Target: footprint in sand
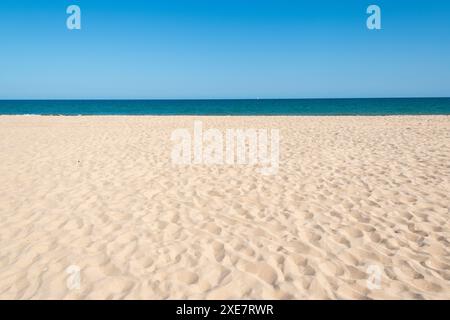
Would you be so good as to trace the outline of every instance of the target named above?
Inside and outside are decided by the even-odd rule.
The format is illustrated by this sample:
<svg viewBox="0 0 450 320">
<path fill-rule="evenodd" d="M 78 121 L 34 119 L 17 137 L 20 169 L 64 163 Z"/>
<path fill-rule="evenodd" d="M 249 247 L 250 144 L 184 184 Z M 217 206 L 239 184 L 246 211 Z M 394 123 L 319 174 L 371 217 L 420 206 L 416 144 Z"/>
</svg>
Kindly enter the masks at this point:
<svg viewBox="0 0 450 320">
<path fill-rule="evenodd" d="M 277 280 L 277 274 L 274 268 L 272 268 L 269 264 L 261 262 L 256 262 L 258 263 L 248 263 L 246 267 L 245 266 L 245 271 L 255 275 L 262 280 L 267 283 L 271 285 L 274 285 Z"/>
<path fill-rule="evenodd" d="M 221 233 L 222 229 L 213 222 L 209 222 L 211 223 L 207 223 L 204 227 L 206 230 L 213 234 L 218 235 Z"/>
<path fill-rule="evenodd" d="M 188 285 L 191 285 L 197 282 L 198 282 L 199 278 L 197 274 L 193 272 L 189 271 L 182 271 L 178 273 L 177 278 L 179 281 Z"/>
</svg>

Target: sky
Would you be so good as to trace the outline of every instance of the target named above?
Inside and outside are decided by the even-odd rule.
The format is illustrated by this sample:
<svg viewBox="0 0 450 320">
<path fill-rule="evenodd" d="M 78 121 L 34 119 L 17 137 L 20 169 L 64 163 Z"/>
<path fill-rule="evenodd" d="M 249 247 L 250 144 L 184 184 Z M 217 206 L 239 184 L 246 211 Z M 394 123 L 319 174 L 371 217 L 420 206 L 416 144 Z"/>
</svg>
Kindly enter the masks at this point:
<svg viewBox="0 0 450 320">
<path fill-rule="evenodd" d="M 238 0 L 79 0 L 0 0 L 0 99 L 167 99 L 294 98 L 393 97 L 450 97 L 450 0 L 344 0 Z M 367 7 L 376 3 L 381 9 L 381 30 L 370 30 L 366 27 Z M 66 26 L 67 15 L 66 10 L 69 5 L 78 5 L 81 10 L 81 30 L 69 30 Z"/>
</svg>

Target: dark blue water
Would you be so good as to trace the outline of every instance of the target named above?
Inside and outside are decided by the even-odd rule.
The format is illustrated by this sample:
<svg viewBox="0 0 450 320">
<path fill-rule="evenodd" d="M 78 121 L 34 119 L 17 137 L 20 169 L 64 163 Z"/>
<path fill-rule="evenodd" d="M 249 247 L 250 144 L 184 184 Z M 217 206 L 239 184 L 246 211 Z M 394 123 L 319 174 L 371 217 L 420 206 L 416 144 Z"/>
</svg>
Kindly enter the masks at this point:
<svg viewBox="0 0 450 320">
<path fill-rule="evenodd" d="M 253 100 L 0 100 L 0 114 L 78 115 L 450 115 L 450 98 L 407 98 L 395 99 L 387 98 L 385 99 L 275 99 Z"/>
</svg>

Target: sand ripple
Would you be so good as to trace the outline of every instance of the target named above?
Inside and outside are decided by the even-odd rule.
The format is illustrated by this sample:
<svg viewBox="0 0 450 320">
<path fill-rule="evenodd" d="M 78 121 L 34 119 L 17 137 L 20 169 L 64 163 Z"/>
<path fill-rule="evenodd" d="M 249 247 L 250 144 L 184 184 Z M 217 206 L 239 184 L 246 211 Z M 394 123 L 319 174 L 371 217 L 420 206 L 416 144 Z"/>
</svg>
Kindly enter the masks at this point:
<svg viewBox="0 0 450 320">
<path fill-rule="evenodd" d="M 1 116 L 0 121 L 0 215 L 0 299 L 227 299 L 232 298 L 319 299 L 450 299 L 450 117 L 216 117 L 202 118 L 205 125 L 217 128 L 279 128 L 281 134 L 280 153 L 281 159 L 279 175 L 263 176 L 250 166 L 205 166 L 173 167 L 170 161 L 170 133 L 177 128 L 192 128 L 194 117 L 43 117 Z M 74 274 L 79 267 L 80 285 L 73 288 Z M 373 270 L 381 272 L 379 283 L 372 282 Z"/>
</svg>

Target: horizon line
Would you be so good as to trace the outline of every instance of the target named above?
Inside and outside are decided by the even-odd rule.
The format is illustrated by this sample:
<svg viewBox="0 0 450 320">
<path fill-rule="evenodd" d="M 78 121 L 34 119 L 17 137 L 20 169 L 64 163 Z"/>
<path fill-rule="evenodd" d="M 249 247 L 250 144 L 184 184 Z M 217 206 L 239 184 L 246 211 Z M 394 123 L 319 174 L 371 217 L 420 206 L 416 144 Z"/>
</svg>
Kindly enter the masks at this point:
<svg viewBox="0 0 450 320">
<path fill-rule="evenodd" d="M 399 97 L 317 97 L 287 98 L 8 98 L 6 99 L 0 98 L 0 101 L 201 101 L 228 100 L 232 101 L 243 100 L 313 100 L 345 100 L 358 99 L 362 100 L 367 99 L 367 100 L 372 99 L 449 99 L 450 96 L 403 96 Z"/>
</svg>

